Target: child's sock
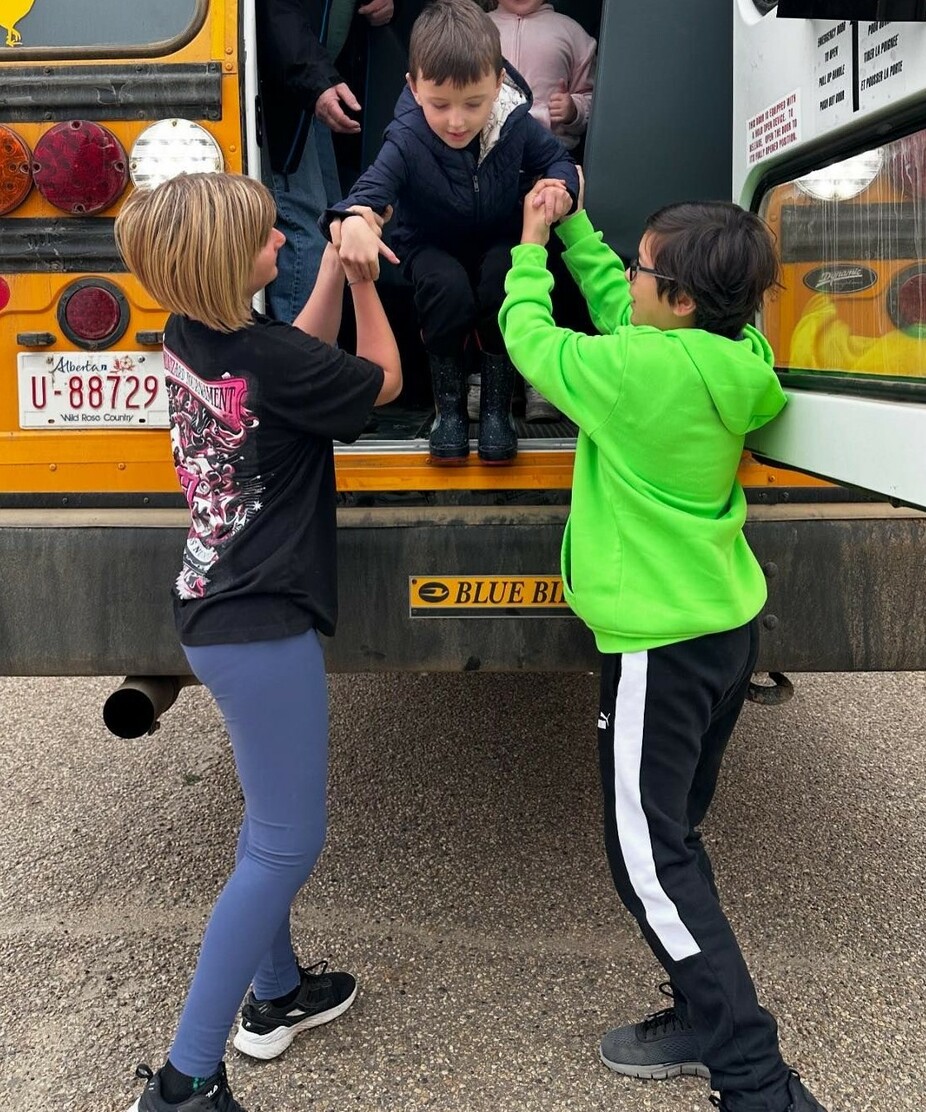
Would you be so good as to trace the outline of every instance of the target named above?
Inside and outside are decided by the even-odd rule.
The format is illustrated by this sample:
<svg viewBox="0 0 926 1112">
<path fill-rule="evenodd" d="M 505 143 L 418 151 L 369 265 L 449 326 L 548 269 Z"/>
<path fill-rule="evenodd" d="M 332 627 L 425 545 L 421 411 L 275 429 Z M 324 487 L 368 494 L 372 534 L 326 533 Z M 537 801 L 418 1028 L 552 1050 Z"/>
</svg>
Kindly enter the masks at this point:
<svg viewBox="0 0 926 1112">
<path fill-rule="evenodd" d="M 193 1077 L 185 1074 L 176 1069 L 169 1059 L 160 1071 L 162 1095 L 168 1103 L 179 1104 L 188 1099 L 205 1084 L 208 1078 Z"/>
<path fill-rule="evenodd" d="M 280 997 L 270 1000 L 274 1007 L 281 1008 L 287 1007 L 295 1001 L 301 988 L 301 981 L 292 991 Z"/>
</svg>

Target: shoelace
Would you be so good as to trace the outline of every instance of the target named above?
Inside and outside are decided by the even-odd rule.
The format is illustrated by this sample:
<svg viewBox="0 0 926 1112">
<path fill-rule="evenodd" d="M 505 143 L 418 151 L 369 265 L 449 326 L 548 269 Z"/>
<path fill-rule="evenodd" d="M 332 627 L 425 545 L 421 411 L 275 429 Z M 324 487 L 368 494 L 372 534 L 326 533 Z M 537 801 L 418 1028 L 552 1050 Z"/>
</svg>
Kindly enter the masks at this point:
<svg viewBox="0 0 926 1112">
<path fill-rule="evenodd" d="M 659 1032 L 667 1034 L 677 1029 L 690 1030 L 690 1025 L 679 1017 L 676 1011 L 674 1003 L 674 993 L 671 986 L 671 982 L 666 981 L 659 984 L 658 988 L 661 994 L 673 1001 L 673 1006 L 647 1015 L 642 1024 L 642 1033 L 646 1034 Z"/>
</svg>

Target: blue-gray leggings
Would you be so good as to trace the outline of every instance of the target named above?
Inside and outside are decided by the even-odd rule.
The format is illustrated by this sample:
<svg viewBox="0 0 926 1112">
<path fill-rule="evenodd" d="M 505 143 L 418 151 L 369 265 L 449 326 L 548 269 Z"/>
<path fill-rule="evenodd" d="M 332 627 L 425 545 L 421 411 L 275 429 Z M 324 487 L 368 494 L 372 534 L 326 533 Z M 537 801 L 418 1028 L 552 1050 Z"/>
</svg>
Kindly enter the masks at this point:
<svg viewBox="0 0 926 1112">
<path fill-rule="evenodd" d="M 323 654 L 315 630 L 297 636 L 271 641 L 184 648 L 193 672 L 213 694 L 226 723 L 246 804 L 235 869 L 218 898 L 205 932 L 198 963 L 169 1057 L 174 1067 L 194 1077 L 209 1077 L 221 1062 L 230 1029 L 250 982 L 259 1000 L 285 995 L 300 983 L 290 932 L 290 905 L 318 859 L 325 838 L 328 729 L 328 706 Z"/>
</svg>

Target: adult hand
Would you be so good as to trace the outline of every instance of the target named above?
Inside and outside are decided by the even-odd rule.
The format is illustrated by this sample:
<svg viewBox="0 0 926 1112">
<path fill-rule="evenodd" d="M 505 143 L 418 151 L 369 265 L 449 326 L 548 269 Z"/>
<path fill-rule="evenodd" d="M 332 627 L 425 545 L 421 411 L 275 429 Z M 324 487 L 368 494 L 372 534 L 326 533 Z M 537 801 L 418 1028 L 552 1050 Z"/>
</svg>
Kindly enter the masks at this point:
<svg viewBox="0 0 926 1112">
<path fill-rule="evenodd" d="M 381 26 L 390 22 L 394 13 L 394 5 L 393 0 L 369 0 L 369 2 L 357 9 L 358 13 L 366 18 L 372 26 Z"/>
<path fill-rule="evenodd" d="M 555 125 L 562 124 L 568 124 L 574 121 L 579 113 L 571 96 L 567 90 L 566 82 L 561 79 L 558 84 L 556 91 L 550 94 L 548 102 L 551 124 Z"/>
<path fill-rule="evenodd" d="M 353 111 L 361 111 L 360 104 L 346 83 L 340 83 L 325 90 L 317 99 L 315 109 L 315 116 L 333 131 L 348 134 L 360 133 L 361 124 L 347 115 L 342 108 L 342 102 Z"/>
<path fill-rule="evenodd" d="M 357 219 L 350 218 L 341 222 L 339 257 L 349 281 L 357 281 L 376 280 L 379 276 L 380 256 L 395 264 L 399 264 L 399 259 L 381 238 L 381 228 L 373 231 L 365 218 Z"/>
</svg>

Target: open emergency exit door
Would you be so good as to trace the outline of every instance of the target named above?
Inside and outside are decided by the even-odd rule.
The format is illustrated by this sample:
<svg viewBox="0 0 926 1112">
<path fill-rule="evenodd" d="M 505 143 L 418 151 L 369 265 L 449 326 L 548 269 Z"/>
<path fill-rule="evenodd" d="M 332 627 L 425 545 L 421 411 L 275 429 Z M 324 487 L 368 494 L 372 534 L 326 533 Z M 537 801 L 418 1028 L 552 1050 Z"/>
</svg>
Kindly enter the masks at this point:
<svg viewBox="0 0 926 1112">
<path fill-rule="evenodd" d="M 780 417 L 748 438 L 747 447 L 763 461 L 778 463 L 926 510 L 926 25 L 910 22 L 780 19 L 765 0 L 735 0 L 734 197 L 767 219 L 779 242 L 783 288 L 769 301 L 761 323 L 772 344 L 789 403 Z"/>
</svg>

